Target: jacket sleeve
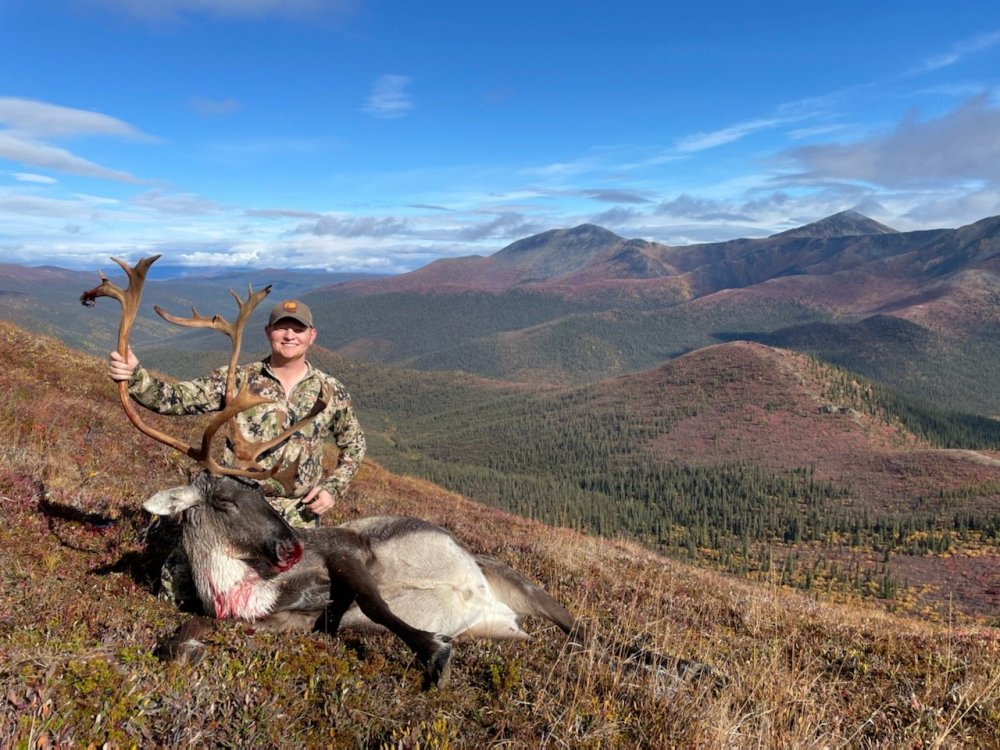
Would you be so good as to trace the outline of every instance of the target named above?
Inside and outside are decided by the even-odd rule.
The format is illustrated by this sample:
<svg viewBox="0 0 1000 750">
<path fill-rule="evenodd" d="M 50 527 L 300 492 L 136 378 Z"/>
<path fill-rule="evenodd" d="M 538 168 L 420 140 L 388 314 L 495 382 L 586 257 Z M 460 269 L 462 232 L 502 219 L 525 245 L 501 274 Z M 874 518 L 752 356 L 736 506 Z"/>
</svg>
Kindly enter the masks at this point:
<svg viewBox="0 0 1000 750">
<path fill-rule="evenodd" d="M 137 402 L 143 406 L 158 413 L 168 415 L 182 415 L 201 414 L 221 410 L 225 389 L 226 367 L 218 369 L 204 377 L 177 383 L 169 383 L 155 377 L 140 365 L 135 370 L 129 382 L 129 395 Z"/>
<path fill-rule="evenodd" d="M 321 485 L 334 497 L 338 497 L 344 493 L 357 472 L 366 453 L 366 439 L 349 400 L 347 404 L 330 424 L 330 433 L 340 452 L 337 466 Z"/>
</svg>

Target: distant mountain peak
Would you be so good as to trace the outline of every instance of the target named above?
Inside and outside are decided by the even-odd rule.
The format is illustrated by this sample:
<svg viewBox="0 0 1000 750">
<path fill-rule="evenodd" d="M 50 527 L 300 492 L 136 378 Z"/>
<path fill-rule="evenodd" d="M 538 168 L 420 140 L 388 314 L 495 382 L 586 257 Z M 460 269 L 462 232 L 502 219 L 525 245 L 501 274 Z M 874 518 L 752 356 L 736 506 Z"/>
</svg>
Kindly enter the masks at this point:
<svg viewBox="0 0 1000 750">
<path fill-rule="evenodd" d="M 585 223 L 572 228 L 550 230 L 516 241 L 497 252 L 493 257 L 503 257 L 509 255 L 521 255 L 543 248 L 557 248 L 570 251 L 577 250 L 584 250 L 595 247 L 603 248 L 615 243 L 620 242 L 623 238 L 608 230 L 593 224 Z"/>
<path fill-rule="evenodd" d="M 794 237 L 827 238 L 845 236 L 861 236 L 891 234 L 895 234 L 899 232 L 854 210 L 845 210 L 812 223 L 773 235 L 775 237 Z"/>
<path fill-rule="evenodd" d="M 489 258 L 495 268 L 517 268 L 529 276 L 547 278 L 562 276 L 579 270 L 596 260 L 604 259 L 625 240 L 618 235 L 595 224 L 582 224 L 572 228 L 551 230 L 519 240 L 505 247 Z"/>
<path fill-rule="evenodd" d="M 622 239 L 620 236 L 598 225 L 590 223 L 584 223 L 563 231 L 571 235 L 593 235 L 607 238 Z"/>
</svg>

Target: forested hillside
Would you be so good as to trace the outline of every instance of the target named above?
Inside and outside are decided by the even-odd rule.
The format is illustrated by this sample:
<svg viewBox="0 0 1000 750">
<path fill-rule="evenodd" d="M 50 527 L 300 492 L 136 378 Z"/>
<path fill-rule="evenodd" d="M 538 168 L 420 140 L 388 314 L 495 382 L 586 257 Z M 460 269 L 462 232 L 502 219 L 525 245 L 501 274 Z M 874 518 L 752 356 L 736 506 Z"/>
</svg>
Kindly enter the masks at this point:
<svg viewBox="0 0 1000 750">
<path fill-rule="evenodd" d="M 743 342 L 698 351 L 654 370 L 576 388 L 533 389 L 464 377 L 402 372 L 319 356 L 319 360 L 349 383 L 365 423 L 373 455 L 396 471 L 422 476 L 481 501 L 532 518 L 608 536 L 626 535 L 659 550 L 753 577 L 770 576 L 777 566 L 801 564 L 810 571 L 789 569 L 783 577 L 793 585 L 857 590 L 883 596 L 892 607 L 905 604 L 892 594 L 909 582 L 909 564 L 953 551 L 974 554 L 1000 540 L 1000 426 L 993 420 L 940 410 L 846 371 L 798 355 Z M 996 612 L 994 557 L 979 561 L 985 577 L 962 604 L 971 612 Z M 906 607 L 944 606 L 949 596 L 942 565 L 932 588 Z"/>
</svg>

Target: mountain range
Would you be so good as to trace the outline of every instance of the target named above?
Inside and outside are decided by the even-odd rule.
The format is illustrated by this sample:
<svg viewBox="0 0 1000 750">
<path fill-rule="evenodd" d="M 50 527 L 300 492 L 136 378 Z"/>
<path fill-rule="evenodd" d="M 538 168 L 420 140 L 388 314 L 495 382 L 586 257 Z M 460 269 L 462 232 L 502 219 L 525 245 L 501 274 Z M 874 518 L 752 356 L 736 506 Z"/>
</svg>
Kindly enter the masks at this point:
<svg viewBox="0 0 1000 750">
<path fill-rule="evenodd" d="M 233 314 L 232 302 L 222 288 L 273 283 L 275 297 L 299 296 L 313 308 L 322 345 L 349 358 L 419 370 L 462 371 L 496 379 L 544 384 L 582 384 L 651 368 L 682 354 L 725 341 L 750 340 L 806 353 L 856 371 L 931 402 L 984 415 L 1000 415 L 1000 392 L 991 376 L 1000 352 L 1000 216 L 955 229 L 900 232 L 851 210 L 770 237 L 681 246 L 624 238 L 592 224 L 546 232 L 519 240 L 490 255 L 442 259 L 404 275 L 352 279 L 292 271 L 175 277 L 150 281 L 145 301 L 184 315 L 194 303 L 202 313 Z M 115 311 L 111 305 L 86 313 L 75 304 L 79 292 L 97 282 L 92 275 L 58 269 L 0 266 L 0 315 L 28 328 L 50 333 L 83 350 L 101 354 L 111 347 Z M 147 362 L 179 376 L 192 374 L 178 369 L 178 353 L 219 346 L 211 333 L 177 329 L 146 313 L 137 323 L 135 339 Z M 263 323 L 262 310 L 250 327 Z M 248 336 L 250 350 L 260 344 Z"/>
<path fill-rule="evenodd" d="M 489 256 L 439 260 L 409 274 L 350 282 L 312 292 L 304 297 L 316 311 L 324 344 L 349 357 L 428 370 L 461 370 L 501 379 L 549 383 L 583 383 L 645 369 L 686 352 L 723 341 L 746 339 L 803 351 L 886 382 L 927 399 L 983 414 L 1000 414 L 1000 396 L 988 374 L 997 360 L 1000 310 L 1000 216 L 960 228 L 901 233 L 850 210 L 771 237 L 676 247 L 621 237 L 594 225 L 547 232 L 520 240 Z"/>
<path fill-rule="evenodd" d="M 846 294 L 842 284 L 808 286 L 811 297 L 837 311 L 860 313 L 881 311 L 894 305 L 906 306 L 910 292 L 962 272 L 996 272 L 1000 268 L 999 216 L 960 229 L 899 232 L 854 211 L 844 211 L 817 222 L 761 239 L 737 239 L 724 242 L 673 247 L 638 239 L 625 239 L 601 227 L 586 224 L 570 229 L 554 230 L 520 240 L 491 255 L 439 260 L 411 273 L 368 281 L 348 282 L 343 287 L 361 294 L 414 291 L 440 292 L 532 290 L 580 301 L 590 295 L 617 299 L 623 308 L 659 307 L 676 299 L 687 301 L 728 289 L 741 289 L 790 277 L 810 277 L 843 282 L 842 274 L 870 277 L 854 295 Z M 792 291 L 796 284 L 785 280 L 778 285 Z"/>
</svg>

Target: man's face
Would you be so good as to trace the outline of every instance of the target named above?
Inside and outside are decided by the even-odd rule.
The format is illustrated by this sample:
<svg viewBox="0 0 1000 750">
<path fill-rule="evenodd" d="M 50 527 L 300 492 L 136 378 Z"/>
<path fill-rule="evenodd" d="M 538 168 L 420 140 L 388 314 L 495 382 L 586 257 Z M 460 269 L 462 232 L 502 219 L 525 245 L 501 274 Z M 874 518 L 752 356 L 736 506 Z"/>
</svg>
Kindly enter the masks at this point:
<svg viewBox="0 0 1000 750">
<path fill-rule="evenodd" d="M 305 356 L 316 337 L 316 329 L 289 318 L 277 320 L 274 325 L 265 327 L 265 331 L 271 348 L 272 356 L 282 360 L 292 360 Z"/>
</svg>

